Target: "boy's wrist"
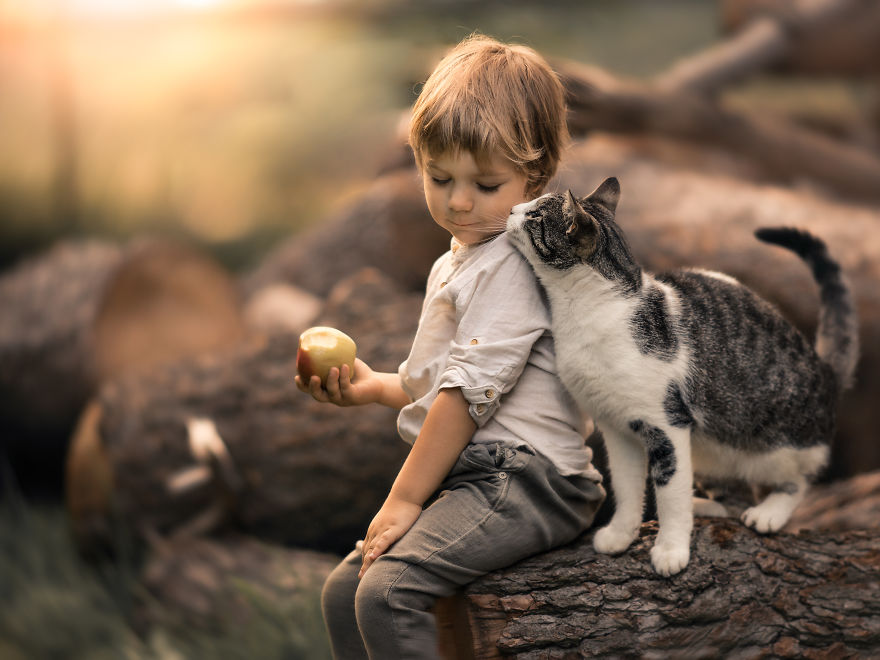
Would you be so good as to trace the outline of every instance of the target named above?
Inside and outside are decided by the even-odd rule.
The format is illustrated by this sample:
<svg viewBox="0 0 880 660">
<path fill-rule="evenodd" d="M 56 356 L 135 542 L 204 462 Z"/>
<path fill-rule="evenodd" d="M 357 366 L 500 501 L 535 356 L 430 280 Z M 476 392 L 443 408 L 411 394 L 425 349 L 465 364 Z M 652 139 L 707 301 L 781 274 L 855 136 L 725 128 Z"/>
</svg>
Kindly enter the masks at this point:
<svg viewBox="0 0 880 660">
<path fill-rule="evenodd" d="M 399 374 L 395 373 L 383 373 L 379 375 L 379 379 L 380 387 L 377 402 L 381 404 L 398 410 L 411 403 L 411 400 L 403 389 L 402 383 Z"/>
</svg>

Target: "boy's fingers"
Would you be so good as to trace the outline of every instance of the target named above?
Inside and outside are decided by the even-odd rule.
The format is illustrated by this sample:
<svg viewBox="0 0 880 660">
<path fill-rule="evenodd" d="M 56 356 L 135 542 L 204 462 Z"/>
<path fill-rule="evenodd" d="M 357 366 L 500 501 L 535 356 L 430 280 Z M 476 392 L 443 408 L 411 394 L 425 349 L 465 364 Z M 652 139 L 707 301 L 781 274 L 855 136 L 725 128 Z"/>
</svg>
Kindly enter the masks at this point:
<svg viewBox="0 0 880 660">
<path fill-rule="evenodd" d="M 391 530 L 389 530 L 377 538 L 373 545 L 373 547 L 368 556 L 374 560 L 386 552 L 392 541 Z"/>
<path fill-rule="evenodd" d="M 340 395 L 339 369 L 335 367 L 332 367 L 329 372 L 327 378 L 326 385 L 325 387 L 331 401 L 338 402 Z"/>
<path fill-rule="evenodd" d="M 309 393 L 317 400 L 323 402 L 327 402 L 328 398 L 326 393 L 321 386 L 321 380 L 317 375 L 313 375 L 310 379 L 309 384 Z"/>
<path fill-rule="evenodd" d="M 343 364 L 340 370 L 339 384 L 341 392 L 344 396 L 349 394 L 352 388 L 351 377 L 351 370 L 347 364 Z"/>
</svg>

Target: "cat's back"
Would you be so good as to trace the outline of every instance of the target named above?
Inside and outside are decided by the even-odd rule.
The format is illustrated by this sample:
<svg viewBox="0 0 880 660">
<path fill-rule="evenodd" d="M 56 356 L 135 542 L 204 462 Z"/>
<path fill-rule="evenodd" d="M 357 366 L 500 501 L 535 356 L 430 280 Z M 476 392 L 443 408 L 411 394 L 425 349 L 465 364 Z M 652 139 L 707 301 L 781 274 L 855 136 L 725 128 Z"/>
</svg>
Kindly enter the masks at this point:
<svg viewBox="0 0 880 660">
<path fill-rule="evenodd" d="M 690 353 L 690 366 L 684 388 L 688 403 L 700 417 L 705 431 L 720 440 L 747 447 L 750 442 L 763 444 L 794 439 L 805 446 L 828 440 L 833 429 L 837 388 L 831 367 L 820 359 L 812 343 L 771 304 L 731 277 L 709 271 L 686 270 L 658 275 L 657 279 L 672 288 L 678 298 L 676 326 Z"/>
</svg>

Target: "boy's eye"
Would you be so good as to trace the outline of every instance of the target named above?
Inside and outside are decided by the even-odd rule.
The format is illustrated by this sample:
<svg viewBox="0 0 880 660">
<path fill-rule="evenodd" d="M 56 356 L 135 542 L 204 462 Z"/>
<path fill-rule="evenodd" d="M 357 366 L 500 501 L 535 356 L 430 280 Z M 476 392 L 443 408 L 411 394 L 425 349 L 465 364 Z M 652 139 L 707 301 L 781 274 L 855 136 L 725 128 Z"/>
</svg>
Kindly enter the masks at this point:
<svg viewBox="0 0 880 660">
<path fill-rule="evenodd" d="M 446 184 L 451 180 L 447 178 L 446 179 L 434 176 L 431 176 L 431 179 L 434 184 L 442 186 Z"/>
<path fill-rule="evenodd" d="M 489 185 L 478 184 L 477 185 L 479 190 L 483 192 L 490 193 L 497 191 L 500 187 L 501 184 Z"/>
</svg>

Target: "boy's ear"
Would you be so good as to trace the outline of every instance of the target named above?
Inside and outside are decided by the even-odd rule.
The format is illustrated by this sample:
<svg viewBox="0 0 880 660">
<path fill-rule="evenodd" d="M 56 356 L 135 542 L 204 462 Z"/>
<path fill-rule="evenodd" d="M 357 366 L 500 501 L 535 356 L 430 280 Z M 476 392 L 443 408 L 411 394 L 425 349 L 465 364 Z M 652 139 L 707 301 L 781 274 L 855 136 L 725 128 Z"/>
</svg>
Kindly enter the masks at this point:
<svg viewBox="0 0 880 660">
<path fill-rule="evenodd" d="M 569 189 L 563 203 L 563 216 L 567 224 L 566 236 L 574 248 L 576 253 L 583 258 L 589 257 L 596 249 L 598 237 L 598 228 L 593 217 L 585 211 Z"/>
<path fill-rule="evenodd" d="M 587 200 L 603 207 L 614 215 L 620 196 L 620 186 L 616 177 L 609 177 L 592 192 L 586 199 Z"/>
</svg>

